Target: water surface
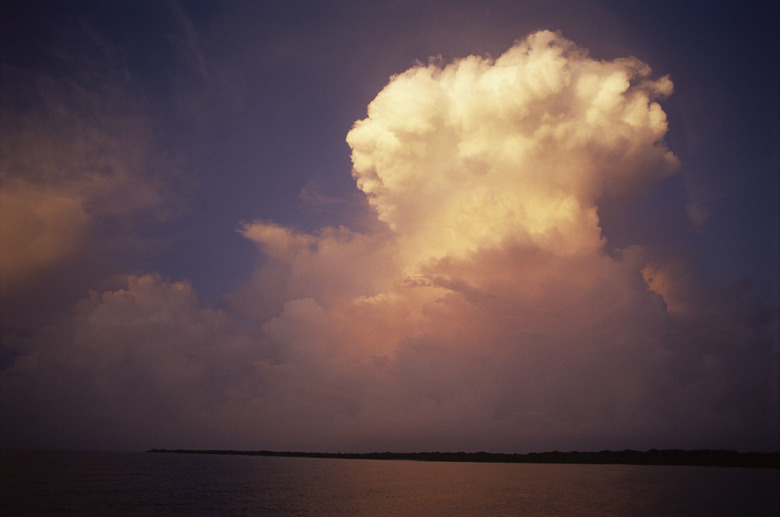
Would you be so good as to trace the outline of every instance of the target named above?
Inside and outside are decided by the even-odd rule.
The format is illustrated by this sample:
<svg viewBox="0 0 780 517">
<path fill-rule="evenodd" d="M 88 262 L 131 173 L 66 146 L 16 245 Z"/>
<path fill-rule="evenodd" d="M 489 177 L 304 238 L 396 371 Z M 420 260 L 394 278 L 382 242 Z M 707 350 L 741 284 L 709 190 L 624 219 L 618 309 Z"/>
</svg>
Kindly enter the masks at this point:
<svg viewBox="0 0 780 517">
<path fill-rule="evenodd" d="M 2 452 L 2 515 L 145 515 L 378 516 L 477 515 L 508 516 L 574 516 L 578 515 L 653 516 L 773 516 L 780 515 L 780 500 L 777 493 L 780 471 L 763 469 L 663 466 L 464 463 L 169 454 L 84 452 L 16 452 Z"/>
</svg>

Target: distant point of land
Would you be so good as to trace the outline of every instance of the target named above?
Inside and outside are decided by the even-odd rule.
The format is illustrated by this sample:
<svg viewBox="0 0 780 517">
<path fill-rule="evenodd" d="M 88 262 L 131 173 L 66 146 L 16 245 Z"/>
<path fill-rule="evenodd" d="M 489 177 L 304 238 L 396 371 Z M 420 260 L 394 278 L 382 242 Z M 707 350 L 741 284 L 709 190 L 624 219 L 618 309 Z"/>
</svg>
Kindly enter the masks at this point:
<svg viewBox="0 0 780 517">
<path fill-rule="evenodd" d="M 328 453 L 316 452 L 212 450 L 170 449 L 152 449 L 146 452 L 159 453 L 236 455 L 257 456 L 350 459 L 398 460 L 454 462 L 573 464 L 619 464 L 642 465 L 706 466 L 780 469 L 780 452 L 765 453 L 757 452 L 744 453 L 730 450 L 689 450 L 671 449 L 640 451 L 634 450 L 586 452 L 574 451 L 564 452 L 556 451 L 536 453 L 442 452 L 421 452 L 407 453 L 385 452 L 357 453 Z"/>
</svg>

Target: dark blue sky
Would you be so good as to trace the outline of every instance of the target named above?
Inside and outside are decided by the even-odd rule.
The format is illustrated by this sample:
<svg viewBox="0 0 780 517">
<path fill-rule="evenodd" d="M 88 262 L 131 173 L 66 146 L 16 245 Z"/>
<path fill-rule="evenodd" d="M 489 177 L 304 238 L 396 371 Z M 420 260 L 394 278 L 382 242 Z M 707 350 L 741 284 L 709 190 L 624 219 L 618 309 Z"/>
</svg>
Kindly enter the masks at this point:
<svg viewBox="0 0 780 517">
<path fill-rule="evenodd" d="M 767 426 L 767 408 L 777 403 L 778 213 L 778 6 L 773 2 L 508 1 L 394 2 L 216 2 L 183 0 L 166 2 L 5 2 L 2 8 L 2 105 L 0 170 L 7 255 L 4 264 L 2 366 L 9 379 L 3 406 L 15 421 L 4 433 L 10 443 L 22 443 L 23 428 L 35 429 L 31 444 L 81 446 L 79 439 L 59 438 L 41 430 L 63 418 L 47 410 L 54 403 L 39 391 L 46 371 L 69 387 L 67 408 L 85 402 L 74 378 L 97 380 L 95 369 L 63 362 L 43 344 L 51 333 L 62 348 L 91 346 L 83 328 L 86 297 L 128 290 L 127 275 L 158 275 L 162 284 L 188 281 L 202 311 L 214 311 L 229 321 L 231 339 L 256 343 L 252 353 L 231 352 L 236 362 L 288 364 L 267 350 L 284 350 L 287 337 L 269 338 L 268 324 L 288 302 L 323 298 L 278 283 L 297 266 L 279 266 L 265 244 L 240 231 L 243 224 L 272 223 L 302 235 L 321 235 L 321 228 L 342 226 L 366 239 L 380 239 L 387 230 L 354 182 L 347 134 L 392 76 L 439 55 L 442 65 L 469 55 L 496 57 L 539 28 L 557 31 L 601 61 L 633 56 L 652 67 L 651 79 L 670 75 L 675 93 L 660 102 L 670 125 L 664 141 L 682 164 L 676 174 L 652 184 L 641 196 L 596 200 L 604 244 L 599 252 L 622 264 L 628 249 L 645 249 L 647 264 L 666 265 L 691 292 L 672 291 L 697 308 L 697 326 L 725 312 L 752 330 L 734 330 L 732 345 L 774 360 L 774 373 L 761 372 L 760 403 L 748 412 Z M 747 447 L 754 436 L 731 426 L 706 444 Z M 675 319 L 661 332 L 666 348 L 682 335 L 704 340 Z M 85 419 L 110 428 L 122 419 L 98 410 Z M 27 356 L 39 362 L 25 382 L 17 377 Z M 606 435 L 592 429 L 594 438 L 571 446 L 606 445 Z M 202 422 L 191 443 L 205 444 L 211 428 Z M 435 424 L 418 429 L 407 423 L 423 445 Z M 207 369 L 216 367 L 201 352 L 184 350 L 182 357 L 199 357 Z M 722 404 L 744 409 L 752 391 Z M 215 434 L 227 443 L 252 445 L 238 435 Z M 699 357 L 732 357 L 720 350 L 699 350 Z M 497 434 L 485 433 L 503 450 L 512 446 Z M 132 447 L 138 443 L 120 438 L 106 446 Z M 328 444 L 302 438 L 288 446 Z M 32 392 L 36 398 L 23 412 L 21 400 Z M 689 353 L 669 371 L 695 360 Z M 116 358 L 117 371 L 136 371 Z M 388 445 L 404 445 L 388 430 Z M 207 377 L 208 394 L 221 382 Z M 310 372 L 311 385 L 328 384 Z M 123 395 L 100 403 L 122 405 Z M 152 424 L 139 433 L 153 440 Z M 197 404 L 176 399 L 171 407 Z M 271 302 L 264 292 L 283 293 Z M 357 447 L 384 443 L 367 439 Z M 238 379 L 249 373 L 219 374 Z M 663 396 L 654 392 L 650 407 Z M 638 445 L 654 445 L 643 436 Z M 759 445 L 767 447 L 768 430 Z"/>
<path fill-rule="evenodd" d="M 771 2 L 712 2 L 704 8 L 695 2 L 606 2 L 490 2 L 483 6 L 471 2 L 393 3 L 379 7 L 360 2 L 186 2 L 182 3 L 136 2 L 108 6 L 103 2 L 9 2 L 3 28 L 3 63 L 96 87 L 119 86 L 140 100 L 152 127 L 157 152 L 178 161 L 186 172 L 174 188 L 186 189 L 187 208 L 162 231 L 177 244 L 158 251 L 148 266 L 173 277 L 190 277 L 212 303 L 238 275 L 251 271 L 252 248 L 229 231 L 242 220 L 269 219 L 310 231 L 329 224 L 352 224 L 346 202 L 340 208 L 313 206 L 300 196 L 305 187 L 345 201 L 357 202 L 344 135 L 389 77 L 434 54 L 450 59 L 471 54 L 499 54 L 516 39 L 539 27 L 558 29 L 602 59 L 634 54 L 651 65 L 657 75 L 671 74 L 676 93 L 663 105 L 670 119 L 669 145 L 683 162 L 680 182 L 710 215 L 692 238 L 704 271 L 714 285 L 722 286 L 750 277 L 753 291 L 769 302 L 776 260 L 777 140 L 777 50 L 776 11 Z M 656 220 L 663 207 L 647 206 Z"/>
</svg>

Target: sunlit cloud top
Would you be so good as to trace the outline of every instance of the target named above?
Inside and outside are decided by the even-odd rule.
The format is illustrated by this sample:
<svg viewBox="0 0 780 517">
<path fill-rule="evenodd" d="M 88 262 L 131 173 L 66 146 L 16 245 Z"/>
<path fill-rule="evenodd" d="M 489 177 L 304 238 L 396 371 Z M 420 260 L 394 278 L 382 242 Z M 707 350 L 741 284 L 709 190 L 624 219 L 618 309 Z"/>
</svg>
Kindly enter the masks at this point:
<svg viewBox="0 0 780 517">
<path fill-rule="evenodd" d="M 433 61 L 395 76 L 368 107 L 368 118 L 357 122 L 346 138 L 352 149 L 353 175 L 381 219 L 406 242 L 416 260 L 458 257 L 511 240 L 566 253 L 599 247 L 601 238 L 596 204 L 603 197 L 637 196 L 678 169 L 678 161 L 662 141 L 667 129 L 666 115 L 655 100 L 672 94 L 670 78 L 650 79 L 650 68 L 636 59 L 595 60 L 572 42 L 551 31 L 534 33 L 495 59 L 470 55 L 445 66 Z"/>
</svg>

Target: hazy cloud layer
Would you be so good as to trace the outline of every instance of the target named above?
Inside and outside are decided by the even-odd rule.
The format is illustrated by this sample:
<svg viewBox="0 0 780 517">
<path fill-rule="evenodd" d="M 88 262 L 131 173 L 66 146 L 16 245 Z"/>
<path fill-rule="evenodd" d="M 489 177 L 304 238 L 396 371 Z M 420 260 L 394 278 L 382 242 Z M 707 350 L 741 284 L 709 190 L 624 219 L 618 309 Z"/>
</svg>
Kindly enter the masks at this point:
<svg viewBox="0 0 780 517">
<path fill-rule="evenodd" d="M 154 129 L 143 112 L 143 102 L 113 80 L 99 75 L 85 78 L 80 82 L 68 76 L 50 76 L 3 66 L 4 85 L 2 100 L 3 121 L 0 125 L 0 193 L 3 201 L 2 237 L 3 245 L 0 276 L 11 284 L 57 263 L 73 253 L 90 254 L 96 246 L 123 247 L 137 245 L 141 238 L 135 226 L 147 221 L 163 221 L 180 212 L 184 189 L 174 193 L 172 188 L 179 172 L 179 164 L 154 147 Z M 98 235 L 110 221 L 124 224 L 125 230 L 120 236 Z"/>
<path fill-rule="evenodd" d="M 641 244 L 614 250 L 603 235 L 599 215 L 600 202 L 630 203 L 676 172 L 680 164 L 664 143 L 668 121 L 658 102 L 673 92 L 669 77 L 654 78 L 648 66 L 633 57 L 601 62 L 557 33 L 542 31 L 528 36 L 497 58 L 471 56 L 447 64 L 433 60 L 393 77 L 348 134 L 357 185 L 383 224 L 373 232 L 327 227 L 311 234 L 263 220 L 241 225 L 239 232 L 258 247 L 263 263 L 221 309 L 204 307 L 187 281 L 169 281 L 156 274 L 124 276 L 121 287 L 97 290 L 74 306 L 72 317 L 15 340 L 13 360 L 3 372 L 2 409 L 16 421 L 4 424 L 5 439 L 14 444 L 47 443 L 64 446 L 88 442 L 100 447 L 190 447 L 350 450 L 523 450 L 676 447 L 773 447 L 771 348 L 765 330 L 770 314 L 738 289 L 714 293 L 703 286 L 687 256 Z M 3 194 L 17 217 L 40 221 L 39 228 L 3 230 L 26 245 L 2 263 L 11 270 L 24 261 L 22 254 L 39 242 L 41 262 L 72 251 L 76 238 L 61 239 L 55 220 L 67 235 L 82 235 L 94 213 L 158 206 L 158 189 L 124 182 L 121 166 L 93 164 L 88 144 L 77 171 L 51 191 L 22 180 L 5 182 Z M 89 204 L 91 193 L 106 183 L 138 194 L 127 208 Z M 46 211 L 34 208 L 47 195 Z"/>
</svg>

